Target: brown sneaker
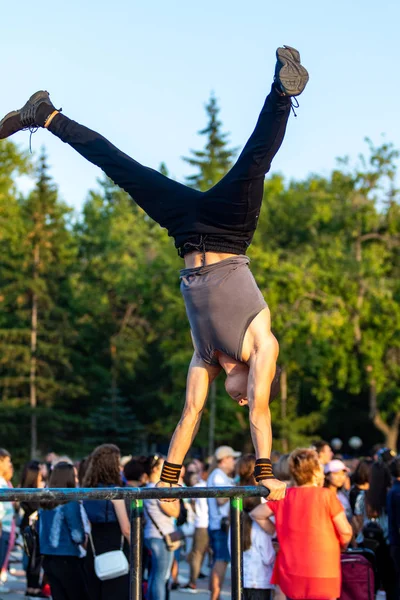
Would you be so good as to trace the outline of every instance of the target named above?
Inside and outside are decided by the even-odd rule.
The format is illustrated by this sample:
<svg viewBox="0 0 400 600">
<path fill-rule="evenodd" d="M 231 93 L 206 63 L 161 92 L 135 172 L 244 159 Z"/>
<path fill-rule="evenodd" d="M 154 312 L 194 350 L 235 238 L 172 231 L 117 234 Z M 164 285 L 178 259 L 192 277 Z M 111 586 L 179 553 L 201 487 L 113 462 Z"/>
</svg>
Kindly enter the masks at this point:
<svg viewBox="0 0 400 600">
<path fill-rule="evenodd" d="M 299 52 L 295 49 L 289 46 L 284 46 L 277 49 L 276 54 L 277 60 L 274 79 L 275 84 L 282 93 L 289 97 L 296 96 L 302 93 L 309 79 L 309 75 L 306 69 L 301 65 Z"/>
<path fill-rule="evenodd" d="M 50 114 L 56 110 L 51 102 L 47 91 L 38 91 L 30 97 L 30 98 L 20 110 L 16 110 L 9 113 L 0 121 L 0 139 L 5 139 L 22 130 L 28 130 L 33 131 L 39 127 L 43 126 L 46 119 Z"/>
</svg>

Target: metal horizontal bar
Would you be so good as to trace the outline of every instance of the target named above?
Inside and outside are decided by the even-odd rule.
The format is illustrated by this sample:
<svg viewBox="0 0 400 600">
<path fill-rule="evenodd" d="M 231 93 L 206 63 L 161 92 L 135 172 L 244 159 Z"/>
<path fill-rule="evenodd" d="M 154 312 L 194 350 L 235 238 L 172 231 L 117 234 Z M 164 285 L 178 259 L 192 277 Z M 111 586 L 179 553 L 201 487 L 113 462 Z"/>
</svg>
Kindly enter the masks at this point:
<svg viewBox="0 0 400 600">
<path fill-rule="evenodd" d="M 270 491 L 262 486 L 239 486 L 237 487 L 189 487 L 167 488 L 131 488 L 127 487 L 101 488 L 64 488 L 40 489 L 20 488 L 0 489 L 0 501 L 32 501 L 51 500 L 60 501 L 83 500 L 142 499 L 163 499 L 182 498 L 251 497 L 267 497 Z"/>
</svg>

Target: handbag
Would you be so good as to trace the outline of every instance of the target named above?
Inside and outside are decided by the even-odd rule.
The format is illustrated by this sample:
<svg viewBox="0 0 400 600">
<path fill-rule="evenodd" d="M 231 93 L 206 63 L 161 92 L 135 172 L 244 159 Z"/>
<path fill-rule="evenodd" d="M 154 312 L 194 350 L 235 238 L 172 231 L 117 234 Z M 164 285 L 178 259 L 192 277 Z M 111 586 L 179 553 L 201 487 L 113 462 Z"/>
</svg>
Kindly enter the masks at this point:
<svg viewBox="0 0 400 600">
<path fill-rule="evenodd" d="M 40 563 L 41 565 L 41 559 L 39 537 L 37 525 L 38 514 L 36 510 L 30 517 L 30 524 L 23 529 L 22 534 L 24 548 L 26 553 L 30 560 L 31 568 L 35 568 L 36 565 Z"/>
<path fill-rule="evenodd" d="M 230 516 L 223 516 L 222 514 L 222 510 L 216 499 L 217 506 L 217 510 L 220 516 L 221 516 L 220 529 L 222 532 L 228 534 L 230 529 Z"/>
<path fill-rule="evenodd" d="M 164 534 L 158 525 L 145 506 L 144 507 L 145 512 L 152 522 L 155 527 L 162 537 L 166 546 L 168 550 L 172 552 L 176 550 L 181 547 L 184 537 L 183 533 L 178 530 L 173 532 L 169 534 Z"/>
<path fill-rule="evenodd" d="M 36 530 L 33 526 L 29 525 L 24 528 L 22 534 L 24 549 L 28 557 L 32 557 L 37 551 L 39 544 L 39 537 Z"/>
<path fill-rule="evenodd" d="M 89 537 L 94 558 L 94 568 L 96 576 L 101 580 L 105 580 L 114 579 L 125 575 L 129 573 L 129 564 L 123 551 L 124 537 L 125 536 L 121 535 L 121 545 L 120 550 L 109 551 L 98 555 L 96 555 L 92 535 L 90 531 Z"/>
<path fill-rule="evenodd" d="M 180 510 L 179 515 L 176 521 L 176 525 L 179 527 L 183 526 L 187 522 L 188 514 L 188 510 L 185 505 L 184 501 L 181 499 L 179 500 L 180 504 Z"/>
</svg>

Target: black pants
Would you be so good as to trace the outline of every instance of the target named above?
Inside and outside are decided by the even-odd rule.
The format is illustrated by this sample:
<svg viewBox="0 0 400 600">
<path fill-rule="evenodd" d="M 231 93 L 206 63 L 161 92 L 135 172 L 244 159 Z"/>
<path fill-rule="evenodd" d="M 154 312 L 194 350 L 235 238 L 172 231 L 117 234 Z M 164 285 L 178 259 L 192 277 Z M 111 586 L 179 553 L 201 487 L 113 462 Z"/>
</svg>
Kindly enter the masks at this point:
<svg viewBox="0 0 400 600">
<path fill-rule="evenodd" d="M 265 102 L 254 131 L 232 169 L 216 185 L 206 192 L 199 192 L 164 176 L 158 172 L 142 165 L 122 152 L 99 134 L 73 121 L 61 114 L 57 115 L 50 124 L 49 130 L 91 162 L 99 167 L 119 186 L 124 189 L 147 214 L 169 232 L 182 255 L 202 243 L 203 249 L 240 254 L 245 252 L 253 237 L 261 207 L 265 174 L 269 171 L 271 163 L 283 140 L 291 105 L 290 98 L 279 95 L 273 87 Z"/>
<path fill-rule="evenodd" d="M 391 545 L 390 548 L 391 555 L 394 565 L 396 576 L 396 600 L 400 600 L 400 547 Z"/>
<path fill-rule="evenodd" d="M 83 576 L 82 559 L 71 556 L 62 556 L 44 555 L 43 565 L 44 571 L 48 579 L 50 585 L 53 600 L 87 600 L 87 595 Z"/>
<path fill-rule="evenodd" d="M 386 593 L 386 600 L 395 600 L 396 596 L 396 577 L 395 566 L 391 554 L 391 548 L 385 543 L 381 543 L 375 553 L 377 570 L 379 583 Z"/>
<path fill-rule="evenodd" d="M 84 561 L 85 577 L 90 600 L 129 600 L 129 575 L 103 581 L 99 579 L 95 573 L 94 566 L 94 559 L 90 543 Z M 121 532 L 118 522 L 113 523 L 92 523 L 92 534 L 96 555 L 106 552 L 120 549 L 121 545 Z M 128 549 L 125 541 L 124 549 L 127 556 Z"/>
<path fill-rule="evenodd" d="M 32 557 L 32 556 L 28 558 L 28 563 L 26 572 L 27 588 L 32 589 L 38 589 L 41 587 L 40 583 L 43 558 L 42 556 L 38 556 Z"/>
<path fill-rule="evenodd" d="M 271 589 L 260 589 L 244 588 L 243 591 L 243 596 L 244 600 L 271 600 Z"/>
</svg>

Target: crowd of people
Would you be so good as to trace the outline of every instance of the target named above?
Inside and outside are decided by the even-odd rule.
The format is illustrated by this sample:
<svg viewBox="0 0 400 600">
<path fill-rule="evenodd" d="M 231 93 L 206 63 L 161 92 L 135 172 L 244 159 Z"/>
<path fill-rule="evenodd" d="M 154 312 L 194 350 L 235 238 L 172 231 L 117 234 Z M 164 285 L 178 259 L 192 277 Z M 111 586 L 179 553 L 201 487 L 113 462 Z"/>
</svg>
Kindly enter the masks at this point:
<svg viewBox="0 0 400 600">
<path fill-rule="evenodd" d="M 375 553 L 376 587 L 385 591 L 387 600 L 398 600 L 400 595 L 400 458 L 387 448 L 380 448 L 370 457 L 348 459 L 334 455 L 328 443 L 321 441 L 308 448 L 296 449 L 290 454 L 273 453 L 274 475 L 288 485 L 285 499 L 271 502 L 260 498 L 244 498 L 243 533 L 244 599 L 249 600 L 333 600 L 339 598 L 341 581 L 341 555 L 347 548 L 364 547 Z M 24 539 L 23 567 L 26 573 L 26 597 L 37 598 L 52 596 L 53 600 L 129 600 L 128 566 L 130 531 L 130 503 L 123 500 L 90 500 L 62 503 L 46 500 L 41 502 L 0 502 L 0 595 L 7 593 L 7 579 L 12 577 L 9 568 L 11 552 L 20 538 Z M 143 592 L 146 600 L 167 600 L 171 589 L 197 594 L 199 578 L 209 577 L 210 600 L 219 600 L 230 558 L 229 500 L 222 498 L 170 501 L 144 500 Z M 66 456 L 48 455 L 44 461 L 31 460 L 22 468 L 19 485 L 24 488 L 72 488 L 77 487 L 104 488 L 118 486 L 153 487 L 159 480 L 164 458 L 160 456 L 121 457 L 119 447 L 104 443 L 77 464 Z M 229 446 L 220 446 L 208 461 L 192 459 L 185 465 L 180 484 L 187 487 L 254 485 L 255 455 L 238 453 Z M 12 487 L 13 467 L 10 452 L 0 448 L 0 487 Z M 110 552 L 119 558 L 118 568 L 104 576 L 100 559 Z M 178 567 L 183 559 L 189 564 L 189 579 L 183 583 Z"/>
</svg>

